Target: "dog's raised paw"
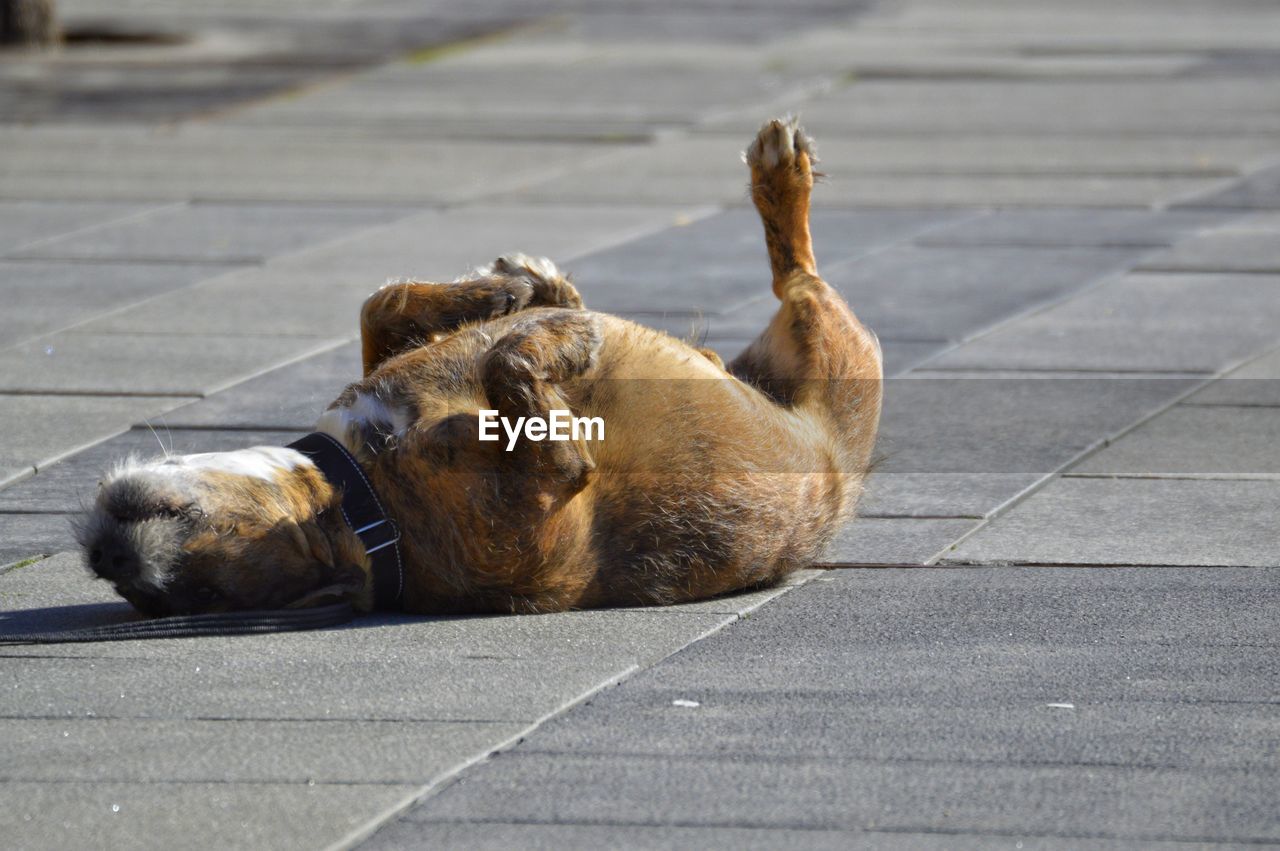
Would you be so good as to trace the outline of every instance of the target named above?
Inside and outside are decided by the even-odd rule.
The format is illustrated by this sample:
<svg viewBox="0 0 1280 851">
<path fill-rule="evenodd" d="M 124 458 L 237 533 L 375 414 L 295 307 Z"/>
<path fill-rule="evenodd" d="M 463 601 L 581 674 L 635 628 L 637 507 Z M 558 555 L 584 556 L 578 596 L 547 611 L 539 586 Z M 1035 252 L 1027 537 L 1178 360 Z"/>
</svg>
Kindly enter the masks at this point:
<svg viewBox="0 0 1280 851">
<path fill-rule="evenodd" d="M 757 181 L 765 179 L 769 173 L 785 172 L 798 174 L 805 178 L 810 177 L 812 165 L 817 162 L 812 141 L 794 117 L 766 121 L 745 153 L 744 158 L 752 170 L 753 176 Z"/>
</svg>

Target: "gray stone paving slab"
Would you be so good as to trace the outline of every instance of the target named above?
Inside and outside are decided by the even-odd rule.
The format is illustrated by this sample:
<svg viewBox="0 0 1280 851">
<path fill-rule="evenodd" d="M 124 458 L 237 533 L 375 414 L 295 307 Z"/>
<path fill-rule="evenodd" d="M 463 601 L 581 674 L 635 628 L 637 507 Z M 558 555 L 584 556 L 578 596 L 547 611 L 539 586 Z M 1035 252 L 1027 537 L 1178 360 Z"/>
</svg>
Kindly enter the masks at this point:
<svg viewBox="0 0 1280 851">
<path fill-rule="evenodd" d="M 348 384 L 359 379 L 362 373 L 360 343 L 356 341 L 275 370 L 169 412 L 155 421 L 155 426 L 260 428 L 310 431 L 320 415 Z"/>
<path fill-rule="evenodd" d="M 1067 205 L 1122 208 L 1174 202 L 1226 188 L 1232 179 L 1219 177 L 1099 175 L 1084 179 L 1070 176 L 942 175 L 833 173 L 812 196 L 815 209 L 868 208 L 949 208 L 983 206 L 1026 206 Z M 674 176 L 654 183 L 617 175 L 617 169 L 626 169 L 626 163 L 609 160 L 600 166 L 598 173 L 578 179 L 532 182 L 501 197 L 519 201 L 557 203 L 655 203 L 712 201 L 723 204 L 749 205 L 746 194 L 741 186 L 713 176 L 696 176 L 685 182 Z M 812 121 L 808 125 L 816 134 L 822 126 Z M 746 140 L 757 128 L 742 134 Z"/>
<path fill-rule="evenodd" d="M 637 665 L 649 664 L 734 619 L 736 615 L 711 612 L 620 610 L 523 617 L 431 618 L 377 615 L 336 630 L 251 637 L 108 643 L 84 646 L 72 657 L 61 647 L 23 648 L 17 653 L 0 652 L 8 688 L 0 698 L 0 717 L 207 718 L 304 720 L 533 721 Z M 130 616 L 131 608 L 115 599 L 107 584 L 90 578 L 76 553 L 67 553 L 0 576 L 0 590 L 6 600 L 0 623 L 6 633 L 117 621 Z M 280 683 L 305 684 L 307 701 Z"/>
<path fill-rule="evenodd" d="M 1115 208 L 1168 204 L 1230 186 L 1232 178 L 1167 176 L 1163 177 L 1106 175 L 1084 179 L 1066 176 L 1024 176 L 944 175 L 936 176 L 896 175 L 872 176 L 851 175 L 826 181 L 823 191 L 813 196 L 814 208 L 871 207 L 941 207 L 1005 206 L 1016 207 L 1071 206 Z"/>
<path fill-rule="evenodd" d="M 1055 480 L 962 543 L 945 561 L 987 563 L 1280 566 L 1280 544 L 1275 535 L 1275 519 L 1280 500 L 1280 481 L 1066 478 Z"/>
<path fill-rule="evenodd" d="M 655 63 L 638 75 L 635 68 L 588 60 L 567 64 L 545 60 L 541 63 L 530 62 L 514 75 L 507 66 L 479 67 L 477 63 L 404 63 L 284 103 L 269 103 L 238 115 L 235 123 L 262 123 L 306 129 L 357 124 L 391 135 L 484 137 L 487 126 L 509 128 L 496 134 L 499 138 L 512 136 L 510 127 L 522 125 L 533 138 L 566 139 L 581 134 L 580 123 L 611 128 L 615 137 L 644 136 L 649 129 L 694 125 L 709 108 L 773 97 L 789 83 L 786 76 L 762 69 L 663 67 Z"/>
<path fill-rule="evenodd" d="M 0 513 L 0 566 L 7 565 L 68 550 L 75 545 L 71 522 L 72 516 L 68 514 Z M 0 592 L 0 598 L 7 596 Z"/>
<path fill-rule="evenodd" d="M 1247 272 L 1280 274 L 1280 228 L 1270 231 L 1236 231 L 1224 229 L 1206 231 L 1178 242 L 1174 247 L 1146 258 L 1138 268 L 1160 271 L 1165 270 L 1188 272 Z"/>
<path fill-rule="evenodd" d="M 840 571 L 794 592 L 741 623 L 602 693 L 419 805 L 374 842 L 410 836 L 418 827 L 438 837 L 439 825 L 524 823 L 662 829 L 673 823 L 713 830 L 748 827 L 864 830 L 898 837 L 918 831 L 944 835 L 1106 840 L 1262 841 L 1275 838 L 1273 758 L 1277 740 L 1270 710 L 1275 664 L 1271 611 L 1279 587 L 1275 570 L 923 569 Z"/>
<path fill-rule="evenodd" d="M 179 132 L 164 134 L 137 128 L 94 125 L 90 131 L 74 126 L 41 126 L 20 131 L 0 127 L 0 141 L 21 134 L 22 144 L 9 149 L 0 197 L 39 200 L 129 201 L 356 202 L 371 204 L 456 202 L 514 187 L 602 152 L 598 146 L 541 142 L 528 144 L 475 140 L 460 144 L 450 141 L 413 139 L 411 144 L 361 143 L 362 156 L 352 156 L 351 146 L 335 145 L 322 133 L 260 133 L 252 129 L 186 125 Z M 84 156 L 87 145 L 111 150 L 111 169 L 99 167 L 97 158 Z"/>
<path fill-rule="evenodd" d="M 183 398 L 20 395 L 0 394 L 0 473 L 0 487 L 15 475 L 117 432 L 126 430 L 135 417 L 156 413 L 185 403 Z"/>
<path fill-rule="evenodd" d="M 879 470 L 871 472 L 866 481 L 865 491 L 857 509 L 863 517 L 898 518 L 981 518 L 987 516 L 1016 496 L 1040 481 L 1048 471 L 1041 473 L 1026 472 L 986 473 L 924 472 L 908 473 Z"/>
<path fill-rule="evenodd" d="M 1070 294 L 1111 273 L 1125 270 L 1140 254 L 1131 249 L 1041 249 L 1001 247 L 931 247 L 899 246 L 865 257 L 823 268 L 824 276 L 854 308 L 859 318 L 882 335 L 908 339 L 960 339 L 1005 318 Z"/>
<path fill-rule="evenodd" d="M 880 341 L 882 350 L 884 377 L 888 378 L 899 376 L 924 363 L 947 348 L 950 344 L 944 341 L 914 340 L 898 340 L 881 337 Z"/>
<path fill-rule="evenodd" d="M 808 117 L 807 108 L 800 115 L 807 130 L 816 137 L 823 172 L 835 177 L 872 174 L 895 175 L 962 175 L 973 174 L 1021 176 L 1075 175 L 1084 180 L 1106 175 L 1179 175 L 1233 176 L 1249 166 L 1264 164 L 1277 155 L 1276 140 L 1264 137 L 1187 138 L 1172 135 L 1135 139 L 1100 139 L 1077 136 L 1034 136 L 952 133 L 941 146 L 933 135 L 851 133 Z M 713 147 L 721 139 L 745 143 L 738 135 L 712 136 L 701 134 L 677 145 L 676 163 L 665 165 L 652 156 L 645 166 L 659 172 L 681 168 L 680 163 L 691 161 L 688 171 L 712 165 Z"/>
<path fill-rule="evenodd" d="M 300 431 L 221 430 L 166 430 L 161 416 L 152 427 L 137 427 L 52 465 L 41 465 L 34 476 L 0 491 L 0 511 L 47 512 L 75 511 L 93 502 L 97 481 L 115 464 L 131 456 L 150 458 L 169 453 L 180 454 L 226 450 L 261 445 L 283 445 L 301 436 Z"/>
<path fill-rule="evenodd" d="M 714 211 L 710 208 L 665 205 L 660 207 L 563 205 L 538 207 L 479 204 L 454 209 L 424 213 L 375 229 L 367 230 L 299 254 L 273 265 L 272 269 L 318 273 L 330 278 L 340 276 L 377 287 L 389 279 L 451 280 L 506 253 L 516 252 L 549 257 L 558 263 L 637 239 L 677 223 L 689 223 Z M 591 285 L 580 275 L 587 290 Z"/>
<path fill-rule="evenodd" d="M 1220 191 L 1195 197 L 1184 202 L 1183 206 L 1234 209 L 1280 209 L 1280 167 L 1274 167 L 1251 175 L 1247 178 Z"/>
<path fill-rule="evenodd" d="M 1180 275 L 1140 274 L 1117 279 L 1079 297 L 945 353 L 930 363 L 930 369 L 1019 369 L 1133 371 L 1218 371 L 1275 343 L 1280 314 L 1280 275 Z"/>
<path fill-rule="evenodd" d="M 1280 408 L 1178 406 L 1147 422 L 1071 469 L 1070 475 L 1127 476 L 1200 476 L 1225 478 L 1259 476 L 1280 476 Z"/>
<path fill-rule="evenodd" d="M 490 750 L 495 743 L 518 735 L 527 725 L 519 722 L 497 723 L 342 721 L 315 723 L 304 721 L 125 720 L 106 718 L 0 718 L 7 782 L 234 783 L 330 783 L 425 784 L 467 759 Z"/>
<path fill-rule="evenodd" d="M 944 341 L 897 340 L 881 337 L 880 342 L 882 350 L 884 374 L 886 378 L 900 376 L 947 348 L 950 344 Z M 720 338 L 711 333 L 701 344 L 717 352 L 727 364 L 750 344 L 756 335 L 754 332 L 751 337 L 738 337 Z M 643 324 L 654 325 L 649 319 L 639 320 Z M 756 330 L 764 330 L 762 325 Z"/>
<path fill-rule="evenodd" d="M 375 813 L 393 806 L 413 792 L 413 786 L 362 784 L 238 784 L 230 783 L 162 784 L 94 783 L 0 783 L 0 832 L 26 849 L 56 851 L 70 847 L 123 847 L 161 851 L 198 844 L 205 847 L 295 849 L 313 849 L 318 842 L 338 842 Z"/>
<path fill-rule="evenodd" d="M 836 536 L 821 563 L 837 565 L 872 565 L 927 564 L 947 551 L 950 545 L 976 526 L 978 521 L 967 519 L 937 519 L 860 517 L 847 524 Z"/>
<path fill-rule="evenodd" d="M 1047 706 L 1044 702 L 993 699 L 984 711 L 964 711 L 949 704 L 914 705 L 881 701 L 834 689 L 756 690 L 675 690 L 638 684 L 625 697 L 599 696 L 576 712 L 572 724 L 548 725 L 519 749 L 523 753 L 598 753 L 675 758 L 857 760 L 892 762 L 1026 763 L 1045 765 L 1113 765 L 1120 763 L 1147 767 L 1271 772 L 1273 768 L 1274 710 L 1266 704 L 1190 704 L 1111 701 L 1080 703 L 1073 709 Z M 785 704 L 787 737 L 770 734 L 781 703 Z M 682 712 L 671 702 L 688 693 L 701 704 L 694 711 Z"/>
<path fill-rule="evenodd" d="M 840 127 L 809 118 L 806 109 L 805 127 L 818 138 L 822 170 L 834 184 L 859 177 L 953 177 L 971 175 L 1040 178 L 1075 175 L 1081 183 L 1105 177 L 1233 177 L 1244 165 L 1262 162 L 1280 152 L 1275 140 L 1267 138 L 1202 138 L 1154 137 L 1139 139 L 1108 139 L 1104 145 L 1096 138 L 954 135 L 942 146 L 930 136 L 842 134 Z M 734 154 L 744 148 L 754 128 L 737 133 L 679 138 L 655 147 L 636 149 L 591 163 L 575 172 L 575 180 L 568 183 L 554 179 L 530 184 L 511 193 L 511 199 L 539 200 L 574 198 L 597 200 L 629 200 L 741 203 L 745 197 L 743 168 Z M 821 185 L 815 196 L 821 204 L 826 188 Z"/>
<path fill-rule="evenodd" d="M 649 235 L 575 261 L 570 267 L 589 307 L 614 312 L 700 309 L 717 314 L 749 300 L 758 300 L 769 293 L 770 275 L 761 222 L 753 210 L 731 210 Z M 938 211 L 899 210 L 891 211 L 820 211 L 812 219 L 813 242 L 823 269 L 876 248 L 900 241 L 962 216 Z"/>
<path fill-rule="evenodd" d="M 1191 386 L 1187 380 L 1110 378 L 1082 379 L 1006 378 L 979 379 L 907 378 L 888 381 L 884 388 L 884 405 L 874 467 L 860 511 L 869 516 L 984 516 L 1028 486 L 1177 396 Z"/>
<path fill-rule="evenodd" d="M 1056 81 L 1050 97 L 1038 81 L 912 80 L 857 80 L 805 105 L 805 119 L 812 129 L 826 125 L 835 133 L 889 132 L 918 135 L 945 133 L 1010 133 L 1054 136 L 1124 137 L 1133 135 L 1200 136 L 1271 135 L 1280 129 L 1280 98 L 1267 80 L 1199 79 L 1173 78 L 1161 80 L 1128 81 L 1121 87 L 1110 81 Z M 742 119 L 710 124 L 744 124 Z M 1212 123 L 1205 120 L 1206 112 L 1213 114 Z"/>
<path fill-rule="evenodd" d="M 0 261 L 0 292 L 6 303 L 0 318 L 0 347 L 54 331 L 168 291 L 180 289 L 203 279 L 216 276 L 229 267 L 222 265 L 128 264 L 92 264 L 42 261 Z"/>
<path fill-rule="evenodd" d="M 515 251 L 548 256 L 561 263 L 585 252 L 644 234 L 689 214 L 670 208 L 588 210 L 580 207 L 532 210 L 473 207 L 461 210 L 425 212 L 382 227 L 372 228 L 257 268 L 225 275 L 103 320 L 91 327 L 113 333 L 147 332 L 159 328 L 196 334 L 235 334 L 352 336 L 358 330 L 358 309 L 368 295 L 389 280 L 450 281 L 504 253 Z"/>
<path fill-rule="evenodd" d="M 1062 208 L 1046 209 L 997 210 L 981 216 L 968 218 L 951 226 L 932 231 L 916 239 L 916 244 L 944 246 L 965 245 L 981 246 L 1124 247 L 1154 248 L 1172 245 L 1189 233 L 1221 221 L 1227 214 L 1211 211 L 1154 211 Z"/>
<path fill-rule="evenodd" d="M 255 336 L 195 336 L 173 333 L 125 335 L 61 332 L 0 351 L 0 391 L 80 393 L 198 395 L 216 390 L 234 380 L 252 375 L 266 367 L 331 347 L 331 343 L 321 338 L 298 338 Z"/>
<path fill-rule="evenodd" d="M 160 210 L 152 214 L 47 241 L 16 253 L 25 257 L 92 259 L 138 258 L 150 261 L 215 260 L 256 263 L 266 258 L 410 215 L 412 209 L 352 206 L 210 204 Z"/>
<path fill-rule="evenodd" d="M 1046 703 L 1073 703 L 1081 713 L 1146 704 L 1157 714 L 1181 707 L 1268 707 L 1274 702 L 1275 640 L 1272 615 L 1278 579 L 1272 569 L 1230 567 L 1172 570 L 1161 568 L 1005 568 L 912 567 L 837 571 L 778 600 L 732 628 L 693 647 L 592 700 L 592 705 L 613 701 L 649 704 L 636 689 L 664 695 L 663 708 L 677 709 L 670 699 L 710 700 L 722 695 L 726 709 L 740 696 L 774 693 L 781 702 L 793 695 L 822 703 L 901 711 L 950 710 L 961 727 L 974 723 L 971 716 L 996 710 L 1056 709 Z"/>
<path fill-rule="evenodd" d="M 95 168 L 88 160 L 77 159 L 75 146 L 54 138 L 55 146 L 40 145 L 45 137 L 59 136 L 83 142 L 83 137 L 64 129 L 41 128 L 15 158 L 0 196 L 46 200 L 131 201 L 184 201 L 416 203 L 456 202 L 512 188 L 570 166 L 582 157 L 600 155 L 596 147 L 540 142 L 522 146 L 507 142 L 468 141 L 464 144 L 413 140 L 412 157 L 406 164 L 407 150 L 398 151 L 399 156 L 380 160 L 374 147 L 353 168 L 325 143 L 324 134 L 293 133 L 293 151 L 264 151 L 254 132 L 233 133 L 221 128 L 211 144 L 187 145 L 185 137 L 143 138 L 135 146 L 136 134 L 94 129 L 95 133 L 120 139 L 110 169 Z"/>
<path fill-rule="evenodd" d="M 150 205 L 119 203 L 69 203 L 22 201 L 2 201 L 0 205 L 0 253 L 8 252 L 39 242 L 133 216 L 154 208 Z"/>
<path fill-rule="evenodd" d="M 230 336 L 348 338 L 358 333 L 360 305 L 390 276 L 347 277 L 286 267 L 249 267 L 178 291 L 166 293 L 130 309 L 94 320 L 78 329 L 86 333 L 115 335 L 178 334 L 197 336 L 226 335 Z"/>
<path fill-rule="evenodd" d="M 1183 770 L 1005 765 L 977 768 L 950 765 L 942 772 L 935 765 L 834 763 L 799 759 L 785 761 L 672 759 L 556 754 L 506 758 L 502 779 L 477 777 L 446 790 L 431 804 L 431 812 L 446 820 L 483 819 L 496 811 L 511 820 L 583 822 L 617 820 L 629 823 L 837 828 L 853 829 L 868 824 L 895 832 L 945 828 L 965 833 L 1019 833 L 1096 836 L 1105 824 L 1107 838 L 1196 840 L 1209 834 L 1230 841 L 1265 841 L 1280 838 L 1272 818 L 1275 776 Z"/>
<path fill-rule="evenodd" d="M 1280 406 L 1280 349 L 1266 354 L 1229 373 L 1227 377 L 1220 379 L 1188 398 L 1187 404 L 1206 404 Z"/>
</svg>

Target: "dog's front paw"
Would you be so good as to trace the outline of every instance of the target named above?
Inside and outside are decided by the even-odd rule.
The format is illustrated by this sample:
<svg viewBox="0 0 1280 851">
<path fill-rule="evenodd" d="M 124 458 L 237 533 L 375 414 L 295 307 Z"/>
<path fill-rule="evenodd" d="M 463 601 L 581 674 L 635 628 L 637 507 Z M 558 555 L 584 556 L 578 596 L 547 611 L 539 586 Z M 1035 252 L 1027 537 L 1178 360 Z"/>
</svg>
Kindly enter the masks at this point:
<svg viewBox="0 0 1280 851">
<path fill-rule="evenodd" d="M 485 319 L 492 319 L 512 314 L 522 310 L 532 304 L 536 295 L 534 285 L 526 279 L 517 277 L 496 277 L 477 288 L 476 297 L 484 303 L 480 311 Z"/>
<path fill-rule="evenodd" d="M 517 253 L 500 257 L 488 268 L 491 274 L 521 278 L 532 284 L 534 294 L 530 304 L 534 306 L 581 308 L 583 304 L 580 294 L 550 259 Z"/>
</svg>

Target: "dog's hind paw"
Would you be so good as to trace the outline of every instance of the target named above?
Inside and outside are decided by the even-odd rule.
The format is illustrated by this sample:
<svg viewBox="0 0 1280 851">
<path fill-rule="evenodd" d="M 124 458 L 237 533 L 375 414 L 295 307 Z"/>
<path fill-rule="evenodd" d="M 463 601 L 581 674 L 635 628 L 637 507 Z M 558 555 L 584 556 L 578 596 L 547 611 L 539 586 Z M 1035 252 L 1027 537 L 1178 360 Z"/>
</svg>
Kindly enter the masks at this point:
<svg viewBox="0 0 1280 851">
<path fill-rule="evenodd" d="M 778 181 L 793 181 L 798 178 L 801 183 L 811 186 L 813 175 L 812 167 L 817 161 L 812 141 L 793 116 L 783 119 L 774 119 L 765 123 L 744 154 L 744 159 L 751 169 L 753 185 L 757 186 Z"/>
</svg>

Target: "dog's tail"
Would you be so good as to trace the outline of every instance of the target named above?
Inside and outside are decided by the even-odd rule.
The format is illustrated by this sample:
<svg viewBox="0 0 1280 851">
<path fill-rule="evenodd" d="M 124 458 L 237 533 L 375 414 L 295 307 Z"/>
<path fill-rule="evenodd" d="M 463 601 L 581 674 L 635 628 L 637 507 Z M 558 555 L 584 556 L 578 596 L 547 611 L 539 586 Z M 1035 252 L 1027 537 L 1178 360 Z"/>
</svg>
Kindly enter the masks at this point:
<svg viewBox="0 0 1280 851">
<path fill-rule="evenodd" d="M 817 273 L 809 226 L 810 197 L 815 175 L 812 167 L 817 161 L 811 140 L 799 126 L 794 117 L 767 121 L 743 156 L 750 168 L 752 199 L 762 219 L 772 269 L 774 293 L 781 299 L 789 281 L 798 271 L 814 277 Z"/>
</svg>

